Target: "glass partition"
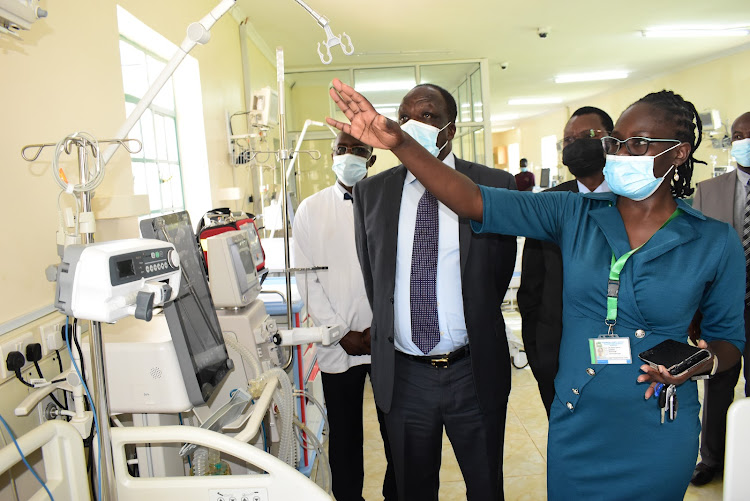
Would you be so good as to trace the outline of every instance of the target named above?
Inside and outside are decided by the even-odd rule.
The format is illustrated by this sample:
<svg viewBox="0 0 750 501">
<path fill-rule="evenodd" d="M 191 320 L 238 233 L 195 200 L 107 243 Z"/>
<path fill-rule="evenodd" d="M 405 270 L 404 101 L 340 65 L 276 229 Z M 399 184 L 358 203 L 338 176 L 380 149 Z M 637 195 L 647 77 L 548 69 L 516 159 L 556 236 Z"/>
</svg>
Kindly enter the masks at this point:
<svg viewBox="0 0 750 501">
<path fill-rule="evenodd" d="M 472 105 L 473 115 L 473 121 L 480 122 L 484 120 L 483 115 L 483 102 L 482 98 L 481 75 L 480 71 L 478 69 L 472 73 L 470 78 L 471 82 Z"/>
<path fill-rule="evenodd" d="M 406 93 L 416 85 L 416 67 L 390 67 L 366 69 L 354 69 L 354 89 L 366 95 L 378 112 L 393 120 L 397 120 L 397 113 L 400 102 Z"/>
<path fill-rule="evenodd" d="M 483 107 L 490 100 L 484 94 L 483 72 L 486 67 L 486 61 L 439 62 L 424 64 L 410 64 L 349 68 L 335 70 L 287 72 L 286 79 L 289 90 L 287 94 L 287 127 L 291 141 L 297 143 L 306 118 L 322 122 L 325 116 L 331 116 L 342 121 L 347 121 L 327 94 L 331 80 L 336 77 L 349 84 L 368 98 L 380 113 L 396 121 L 399 104 L 406 93 L 418 83 L 432 83 L 444 88 L 456 99 L 458 116 L 456 122 L 457 131 L 453 141 L 453 150 L 457 157 L 487 165 L 487 161 L 491 161 L 491 145 L 485 144 L 485 127 L 489 127 L 489 111 Z M 310 126 L 307 131 L 301 148 L 318 150 L 322 157 L 316 161 L 305 155 L 300 155 L 289 183 L 295 183 L 299 202 L 335 182 L 336 178 L 331 169 L 331 142 L 334 136 L 326 127 Z M 388 152 L 379 151 L 377 164 L 373 171 L 377 172 L 395 165 L 398 160 Z"/>
</svg>

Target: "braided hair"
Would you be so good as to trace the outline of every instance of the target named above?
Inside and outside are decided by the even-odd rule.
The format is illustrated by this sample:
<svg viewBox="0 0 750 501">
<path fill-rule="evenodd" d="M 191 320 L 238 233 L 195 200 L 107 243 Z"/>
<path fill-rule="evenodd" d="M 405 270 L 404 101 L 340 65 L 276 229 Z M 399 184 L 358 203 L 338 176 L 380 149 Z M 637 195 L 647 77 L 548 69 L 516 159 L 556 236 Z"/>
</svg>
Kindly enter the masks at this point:
<svg viewBox="0 0 750 501">
<path fill-rule="evenodd" d="M 673 196 L 677 198 L 682 198 L 692 195 L 694 191 L 690 184 L 695 163 L 707 164 L 694 158 L 693 154 L 701 143 L 702 137 L 702 122 L 694 105 L 690 102 L 683 99 L 680 95 L 668 90 L 663 90 L 658 92 L 650 93 L 633 104 L 645 103 L 662 110 L 665 117 L 676 126 L 675 138 L 691 145 L 690 155 L 684 163 L 675 167 L 678 178 L 672 182 L 671 189 Z"/>
</svg>

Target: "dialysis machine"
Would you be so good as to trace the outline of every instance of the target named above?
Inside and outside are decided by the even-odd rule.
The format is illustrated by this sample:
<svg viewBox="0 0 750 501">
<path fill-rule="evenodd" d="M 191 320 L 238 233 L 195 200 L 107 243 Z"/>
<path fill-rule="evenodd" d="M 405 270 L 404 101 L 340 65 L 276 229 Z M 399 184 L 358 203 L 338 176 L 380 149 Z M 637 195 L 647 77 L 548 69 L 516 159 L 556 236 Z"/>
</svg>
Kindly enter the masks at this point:
<svg viewBox="0 0 750 501">
<path fill-rule="evenodd" d="M 58 274 L 56 305 L 67 315 L 113 323 L 102 331 L 110 412 L 118 426 L 111 430 L 116 492 L 119 499 L 135 500 L 145 496 L 168 499 L 223 499 L 221 493 L 261 500 L 288 499 L 283 492 L 304 493 L 304 499 L 329 499 L 326 493 L 295 469 L 299 441 L 294 426 L 294 390 L 286 372 L 281 369 L 283 345 L 315 341 L 330 344 L 342 337 L 338 326 L 280 331 L 257 297 L 260 289 L 250 236 L 245 230 L 231 231 L 207 239 L 212 280 L 210 288 L 204 271 L 203 259 L 186 211 L 141 221 L 141 233 L 145 238 L 67 247 Z M 68 389 L 64 381 L 32 393 L 16 412 L 26 413 L 54 388 Z M 220 471 L 232 475 L 192 478 Z M 307 445 L 315 443 L 314 434 L 307 430 Z M 78 427 L 82 435 L 92 421 Z M 84 364 L 88 366 L 88 353 L 83 354 Z"/>
<path fill-rule="evenodd" d="M 323 490 L 294 468 L 300 440 L 305 451 L 312 445 L 323 451 L 314 434 L 295 418 L 293 401 L 296 395 L 283 365 L 282 347 L 311 342 L 334 343 L 344 335 L 339 327 L 295 328 L 280 331 L 257 297 L 260 284 L 257 273 L 265 268 L 256 229 L 254 239 L 248 226 L 209 243 L 211 264 L 217 274 L 209 290 L 204 264 L 186 212 L 141 221 L 142 238 L 93 244 L 95 221 L 90 198 L 104 177 L 104 168 L 158 92 L 193 46 L 209 42 L 211 26 L 233 6 L 236 0 L 222 0 L 208 15 L 188 27 L 187 37 L 111 140 L 99 140 L 79 132 L 56 144 L 29 145 L 21 151 L 26 161 L 35 161 L 44 147 L 55 146 L 57 156 L 71 145 L 78 146 L 80 184 L 72 184 L 52 170 L 63 192 L 75 196 L 80 213 L 75 220 L 75 233 L 69 234 L 64 226 L 58 234 L 58 247 L 62 260 L 47 276 L 57 283 L 54 306 L 72 322 L 65 330 L 72 365 L 53 381 L 42 381 L 16 409 L 16 415 L 27 415 L 48 395 L 59 388 L 72 393 L 74 410 L 64 410 L 69 422 L 48 422 L 17 440 L 21 457 L 42 446 L 47 484 L 38 479 L 55 500 L 87 499 L 86 468 L 79 436 L 90 437 L 89 448 L 97 457 L 98 499 L 133 501 L 145 499 L 267 501 L 303 498 L 312 501 L 331 499 Z M 347 35 L 335 36 L 325 19 L 300 0 L 294 0 L 308 11 L 326 33 L 326 58 L 318 45 L 321 62 L 330 64 L 332 47 L 339 44 L 347 55 L 354 51 Z M 286 172 L 283 50 L 277 49 L 279 100 L 280 163 Z M 81 341 L 84 321 L 89 321 L 91 350 L 71 351 L 71 339 Z M 0 451 L 0 474 L 17 462 L 16 451 L 8 446 Z M 288 239 L 285 211 L 285 258 L 287 297 L 291 300 Z M 89 170 L 86 149 L 91 147 L 97 168 Z M 19 28 L 5 23 L 0 32 Z M 99 143 L 114 143 L 101 153 Z M 286 176 L 282 176 L 282 191 L 286 194 Z M 93 397 L 86 383 L 93 381 Z M 83 362 L 89 371 L 78 371 Z M 32 499 L 45 496 L 40 490 Z M 37 18 L 47 14 L 38 9 Z"/>
</svg>

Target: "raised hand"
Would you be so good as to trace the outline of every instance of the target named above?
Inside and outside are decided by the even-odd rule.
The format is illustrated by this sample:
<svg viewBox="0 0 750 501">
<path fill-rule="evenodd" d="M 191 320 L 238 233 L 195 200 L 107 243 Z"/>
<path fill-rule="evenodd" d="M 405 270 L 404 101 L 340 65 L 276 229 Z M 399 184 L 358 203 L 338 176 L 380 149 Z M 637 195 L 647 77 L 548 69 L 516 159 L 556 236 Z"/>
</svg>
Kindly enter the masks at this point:
<svg viewBox="0 0 750 501">
<path fill-rule="evenodd" d="M 328 91 L 334 101 L 349 120 L 350 125 L 330 118 L 326 118 L 327 123 L 367 144 L 376 148 L 391 150 L 399 146 L 404 141 L 404 134 L 397 123 L 378 113 L 367 99 L 351 87 L 335 78 L 332 83 L 334 87 Z"/>
</svg>

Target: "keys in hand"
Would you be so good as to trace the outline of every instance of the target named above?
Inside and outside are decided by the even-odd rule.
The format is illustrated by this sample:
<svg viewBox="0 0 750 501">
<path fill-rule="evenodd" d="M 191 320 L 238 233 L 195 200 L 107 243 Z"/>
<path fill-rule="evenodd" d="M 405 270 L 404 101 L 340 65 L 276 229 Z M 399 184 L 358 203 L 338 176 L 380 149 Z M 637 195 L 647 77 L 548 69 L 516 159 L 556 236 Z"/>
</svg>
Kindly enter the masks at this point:
<svg viewBox="0 0 750 501">
<path fill-rule="evenodd" d="M 663 424 L 665 419 L 665 415 L 667 400 L 667 392 L 663 383 L 659 383 L 655 388 L 655 394 L 658 398 L 658 406 L 659 404 L 661 418 L 660 423 Z"/>
<path fill-rule="evenodd" d="M 676 387 L 672 386 L 673 390 L 668 396 L 668 400 L 667 405 L 669 421 L 673 421 L 676 417 L 678 405 L 676 391 Z"/>
<path fill-rule="evenodd" d="M 676 388 L 673 384 L 665 385 L 659 382 L 654 389 L 655 390 L 655 394 L 658 398 L 658 404 L 660 409 L 661 419 L 661 424 L 663 424 L 665 420 L 665 414 L 670 421 L 675 419 L 676 417 L 678 405 L 677 401 Z"/>
</svg>

